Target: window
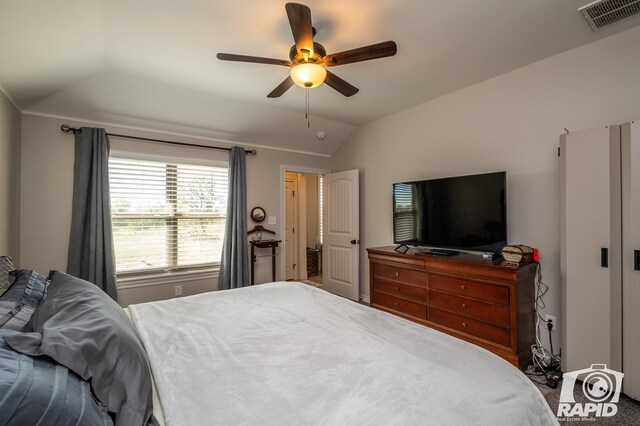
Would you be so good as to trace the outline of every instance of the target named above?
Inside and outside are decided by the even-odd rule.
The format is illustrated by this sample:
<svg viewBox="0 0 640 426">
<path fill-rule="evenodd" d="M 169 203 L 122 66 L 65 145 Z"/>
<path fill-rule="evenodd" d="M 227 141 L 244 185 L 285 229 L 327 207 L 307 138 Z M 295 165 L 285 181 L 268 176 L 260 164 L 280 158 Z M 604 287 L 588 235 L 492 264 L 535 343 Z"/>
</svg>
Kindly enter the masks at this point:
<svg viewBox="0 0 640 426">
<path fill-rule="evenodd" d="M 396 184 L 394 188 L 395 193 L 394 218 L 394 233 L 395 241 L 411 241 L 417 239 L 417 207 L 416 196 L 413 184 Z"/>
<path fill-rule="evenodd" d="M 109 161 L 112 218 L 117 274 L 129 273 L 173 271 L 199 267 L 209 267 L 219 264 L 224 234 L 228 187 L 228 167 L 216 167 L 121 158 L 112 156 Z"/>
</svg>

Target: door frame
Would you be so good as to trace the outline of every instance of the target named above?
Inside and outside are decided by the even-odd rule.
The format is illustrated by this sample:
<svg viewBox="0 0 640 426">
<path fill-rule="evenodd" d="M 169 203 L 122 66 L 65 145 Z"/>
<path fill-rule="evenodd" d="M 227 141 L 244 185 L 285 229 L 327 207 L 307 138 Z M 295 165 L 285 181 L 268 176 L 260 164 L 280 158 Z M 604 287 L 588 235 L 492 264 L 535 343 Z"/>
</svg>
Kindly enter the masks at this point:
<svg viewBox="0 0 640 426">
<path fill-rule="evenodd" d="M 285 213 L 286 209 L 285 202 L 285 193 L 284 189 L 285 183 L 285 172 L 293 173 L 297 173 L 315 175 L 325 175 L 331 173 L 331 170 L 327 169 L 303 167 L 304 166 L 284 165 L 280 165 L 280 210 L 279 214 L 280 218 L 279 233 L 284 242 L 285 228 Z M 286 261 L 285 254 L 281 252 L 280 259 L 280 266 L 277 277 L 280 281 L 286 281 Z"/>
</svg>

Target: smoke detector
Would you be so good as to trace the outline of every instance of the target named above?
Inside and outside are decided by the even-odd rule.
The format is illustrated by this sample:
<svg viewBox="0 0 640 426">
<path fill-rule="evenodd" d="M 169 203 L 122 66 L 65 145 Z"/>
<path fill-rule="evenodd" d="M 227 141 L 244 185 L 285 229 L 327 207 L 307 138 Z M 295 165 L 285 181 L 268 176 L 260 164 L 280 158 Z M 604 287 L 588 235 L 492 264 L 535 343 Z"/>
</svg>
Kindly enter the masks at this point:
<svg viewBox="0 0 640 426">
<path fill-rule="evenodd" d="M 582 14 L 594 32 L 598 30 L 624 19 L 635 15 L 640 14 L 640 0 L 599 0 L 578 9 Z"/>
</svg>

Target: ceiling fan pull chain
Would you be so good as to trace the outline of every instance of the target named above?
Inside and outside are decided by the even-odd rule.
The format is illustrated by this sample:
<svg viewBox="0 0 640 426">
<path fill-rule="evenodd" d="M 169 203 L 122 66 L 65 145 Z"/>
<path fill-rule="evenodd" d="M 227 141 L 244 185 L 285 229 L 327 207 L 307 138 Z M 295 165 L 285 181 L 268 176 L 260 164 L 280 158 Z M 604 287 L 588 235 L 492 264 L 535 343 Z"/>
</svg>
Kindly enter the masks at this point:
<svg viewBox="0 0 640 426">
<path fill-rule="evenodd" d="M 305 117 L 307 121 L 308 128 L 310 128 L 310 118 L 309 105 L 310 107 L 309 100 L 309 88 L 306 89 L 306 102 L 305 113 Z"/>
</svg>

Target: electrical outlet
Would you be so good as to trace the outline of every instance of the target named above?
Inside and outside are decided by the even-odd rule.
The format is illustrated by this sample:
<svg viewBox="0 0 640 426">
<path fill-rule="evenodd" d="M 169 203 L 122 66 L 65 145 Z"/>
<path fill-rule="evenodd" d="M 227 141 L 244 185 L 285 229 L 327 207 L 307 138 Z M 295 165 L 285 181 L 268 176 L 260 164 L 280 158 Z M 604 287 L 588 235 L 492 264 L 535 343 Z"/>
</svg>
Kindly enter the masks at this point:
<svg viewBox="0 0 640 426">
<path fill-rule="evenodd" d="M 547 324 L 550 323 L 552 324 L 552 331 L 556 331 L 557 323 L 556 317 L 555 316 L 547 315 L 546 314 L 545 319 L 547 322 Z"/>
<path fill-rule="evenodd" d="M 181 296 L 182 294 L 182 285 L 176 285 L 175 288 L 175 296 Z"/>
<path fill-rule="evenodd" d="M 276 223 L 276 216 L 268 216 L 268 224 L 273 225 L 277 224 Z"/>
</svg>

